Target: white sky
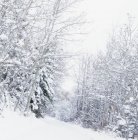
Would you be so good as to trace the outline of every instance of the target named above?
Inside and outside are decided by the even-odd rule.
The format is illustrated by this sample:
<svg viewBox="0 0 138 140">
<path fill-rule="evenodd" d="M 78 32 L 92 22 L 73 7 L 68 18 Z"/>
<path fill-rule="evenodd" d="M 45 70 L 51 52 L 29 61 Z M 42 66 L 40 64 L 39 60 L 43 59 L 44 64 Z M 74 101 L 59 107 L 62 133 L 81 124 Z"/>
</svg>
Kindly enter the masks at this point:
<svg viewBox="0 0 138 140">
<path fill-rule="evenodd" d="M 138 0 L 83 0 L 79 6 L 79 7 L 80 8 L 76 7 L 78 12 L 84 12 L 86 15 L 86 19 L 87 21 L 91 21 L 91 23 L 87 25 L 87 31 L 89 31 L 89 34 L 83 38 L 81 42 L 78 46 L 76 44 L 75 49 L 73 46 L 73 52 L 78 52 L 76 51 L 83 53 L 97 54 L 98 51 L 103 50 L 101 51 L 105 50 L 106 44 L 107 40 L 108 41 L 110 34 L 113 30 L 115 28 L 122 25 L 123 24 L 127 21 L 127 14 L 129 13 L 130 15 L 135 17 L 137 22 L 138 16 Z M 64 83 L 63 86 L 65 91 L 72 91 L 74 84 L 70 76 Z"/>
<path fill-rule="evenodd" d="M 86 17 L 87 20 L 92 22 L 87 26 L 89 30 L 89 34 L 83 39 L 82 47 L 82 51 L 94 54 L 98 50 L 102 50 L 105 48 L 107 40 L 108 40 L 110 32 L 111 34 L 114 28 L 119 25 L 125 23 L 125 22 L 127 18 L 127 13 L 137 18 L 138 18 L 138 0 L 83 0 L 80 5 L 80 6 L 79 10 L 85 12 L 87 16 Z"/>
</svg>

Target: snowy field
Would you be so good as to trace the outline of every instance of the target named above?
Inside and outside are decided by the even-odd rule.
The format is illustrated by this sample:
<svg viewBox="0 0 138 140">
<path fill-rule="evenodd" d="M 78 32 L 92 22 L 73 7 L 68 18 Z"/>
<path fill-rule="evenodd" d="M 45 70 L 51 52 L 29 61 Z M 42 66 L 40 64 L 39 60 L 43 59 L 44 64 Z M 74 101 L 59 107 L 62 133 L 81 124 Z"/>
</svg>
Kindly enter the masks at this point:
<svg viewBox="0 0 138 140">
<path fill-rule="evenodd" d="M 124 140 L 120 138 L 116 138 L 108 134 L 101 133 L 95 132 L 89 129 L 85 129 L 75 125 L 69 124 L 55 120 L 55 119 L 47 117 L 48 118 L 42 119 L 36 119 L 33 117 L 23 117 L 19 116 L 14 113 L 8 111 L 3 114 L 3 117 L 0 117 L 0 140 Z"/>
</svg>

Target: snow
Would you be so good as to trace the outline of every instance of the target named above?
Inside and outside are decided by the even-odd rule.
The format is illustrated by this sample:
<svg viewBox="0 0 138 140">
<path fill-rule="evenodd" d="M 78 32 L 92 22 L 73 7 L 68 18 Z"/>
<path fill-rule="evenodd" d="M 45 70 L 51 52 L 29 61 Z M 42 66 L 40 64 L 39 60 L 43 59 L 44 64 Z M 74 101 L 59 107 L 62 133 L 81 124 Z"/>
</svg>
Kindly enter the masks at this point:
<svg viewBox="0 0 138 140">
<path fill-rule="evenodd" d="M 118 124 L 121 125 L 126 125 L 126 121 L 123 119 L 122 119 L 118 121 Z"/>
<path fill-rule="evenodd" d="M 0 117 L 0 140 L 121 140 L 121 138 L 115 138 L 115 137 L 105 133 L 97 132 L 93 131 L 89 129 L 85 129 L 79 126 L 62 122 L 59 121 L 49 117 L 47 117 L 44 119 L 37 119 L 33 117 L 26 117 L 20 116 L 15 113 L 9 111 L 5 111 L 3 114 L 3 117 Z"/>
<path fill-rule="evenodd" d="M 0 37 L 1 40 L 7 40 L 8 38 L 5 34 L 1 34 Z"/>
</svg>

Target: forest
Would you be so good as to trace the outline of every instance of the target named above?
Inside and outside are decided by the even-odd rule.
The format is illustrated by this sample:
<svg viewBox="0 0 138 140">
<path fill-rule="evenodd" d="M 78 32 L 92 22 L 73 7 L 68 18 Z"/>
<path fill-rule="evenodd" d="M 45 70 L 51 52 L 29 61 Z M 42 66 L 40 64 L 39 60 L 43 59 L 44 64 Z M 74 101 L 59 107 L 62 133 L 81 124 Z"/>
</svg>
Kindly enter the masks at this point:
<svg viewBox="0 0 138 140">
<path fill-rule="evenodd" d="M 66 47 L 69 47 L 68 44 L 73 44 L 74 35 L 83 36 L 81 27 L 87 25 L 87 21 L 84 21 L 81 16 L 73 16 L 67 13 L 72 9 L 73 6 L 80 2 L 76 0 L 1 0 L 0 3 L 0 114 L 8 108 L 13 111 L 23 115 L 25 117 L 33 115 L 38 119 L 43 119 L 47 116 L 53 117 L 62 121 L 80 125 L 85 128 L 89 128 L 95 131 L 102 131 L 113 132 L 119 137 L 125 138 L 126 140 L 138 138 L 138 32 L 137 23 L 131 15 L 128 15 L 126 23 L 118 27 L 116 27 L 106 42 L 106 52 L 100 52 L 95 56 L 86 54 L 70 53 L 66 52 Z M 63 90 L 61 86 L 68 72 L 67 65 L 73 61 L 73 59 L 76 64 L 76 70 L 74 75 L 75 85 L 71 95 Z"/>
</svg>

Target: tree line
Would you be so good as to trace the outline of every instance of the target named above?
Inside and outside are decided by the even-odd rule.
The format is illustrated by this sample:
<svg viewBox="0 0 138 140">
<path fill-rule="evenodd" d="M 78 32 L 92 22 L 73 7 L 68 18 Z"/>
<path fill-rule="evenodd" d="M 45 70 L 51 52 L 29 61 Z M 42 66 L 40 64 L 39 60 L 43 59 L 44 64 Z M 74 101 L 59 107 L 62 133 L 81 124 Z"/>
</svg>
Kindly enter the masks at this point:
<svg viewBox="0 0 138 140">
<path fill-rule="evenodd" d="M 112 35 L 107 43 L 106 53 L 99 53 L 96 57 L 90 56 L 84 56 L 80 63 L 78 75 L 76 80 L 77 86 L 76 85 L 75 96 L 71 100 L 71 105 L 73 105 L 72 110 L 73 113 L 68 120 L 72 120 L 77 122 L 81 124 L 85 127 L 92 128 L 95 130 L 108 130 L 113 131 L 122 137 L 126 138 L 126 140 L 130 138 L 138 138 L 138 30 L 132 17 L 128 17 L 128 23 L 119 28 L 116 28 Z"/>
</svg>

